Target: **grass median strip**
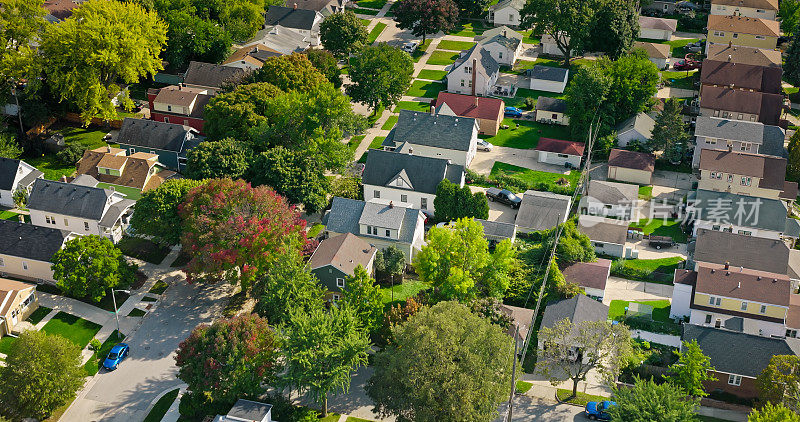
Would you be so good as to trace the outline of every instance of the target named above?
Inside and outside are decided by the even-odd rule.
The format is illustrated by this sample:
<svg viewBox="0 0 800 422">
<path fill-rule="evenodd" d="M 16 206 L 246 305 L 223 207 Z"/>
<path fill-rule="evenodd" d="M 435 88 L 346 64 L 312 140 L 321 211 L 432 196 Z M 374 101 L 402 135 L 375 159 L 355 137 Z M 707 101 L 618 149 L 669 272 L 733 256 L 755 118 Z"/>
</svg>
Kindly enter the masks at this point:
<svg viewBox="0 0 800 422">
<path fill-rule="evenodd" d="M 384 24 L 386 23 L 378 22 L 375 26 L 370 32 L 368 38 L 368 44 L 371 44 L 375 42 L 378 37 L 383 31 L 386 27 L 388 25 Z"/>
</svg>

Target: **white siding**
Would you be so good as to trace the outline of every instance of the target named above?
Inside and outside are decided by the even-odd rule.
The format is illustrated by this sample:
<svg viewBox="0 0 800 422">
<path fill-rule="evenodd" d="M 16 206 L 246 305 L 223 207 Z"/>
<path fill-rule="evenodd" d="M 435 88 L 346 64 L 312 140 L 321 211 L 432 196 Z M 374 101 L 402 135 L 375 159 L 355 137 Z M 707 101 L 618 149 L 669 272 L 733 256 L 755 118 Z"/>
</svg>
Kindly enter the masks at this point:
<svg viewBox="0 0 800 422">
<path fill-rule="evenodd" d="M 520 17 L 520 12 L 512 7 L 508 5 L 507 7 L 493 11 L 493 22 L 495 26 L 500 26 L 504 25 L 511 26 L 518 26 L 521 24 Z"/>
<path fill-rule="evenodd" d="M 483 49 L 490 53 L 490 54 L 499 64 L 503 64 L 511 66 L 515 62 L 517 57 L 518 51 L 509 49 L 503 46 L 496 42 L 492 42 L 494 43 L 482 44 Z"/>
<path fill-rule="evenodd" d="M 553 81 L 530 78 L 530 89 L 550 92 L 557 93 L 563 93 L 567 84 L 567 80 L 561 81 Z"/>
<path fill-rule="evenodd" d="M 770 20 L 776 20 L 777 10 L 759 9 L 749 7 L 731 6 L 727 5 L 713 4 L 711 8 L 710 14 L 715 15 L 738 15 L 753 18 L 758 18 Z"/>
<path fill-rule="evenodd" d="M 627 146 L 631 141 L 636 140 L 641 141 L 639 142 L 644 143 L 648 140 L 646 137 L 634 129 L 632 129 L 618 134 L 618 146 L 623 147 Z"/>
<path fill-rule="evenodd" d="M 684 284 L 678 283 L 674 284 L 671 305 L 670 318 L 679 318 L 688 317 L 691 311 L 690 306 L 692 299 L 692 286 Z"/>
<path fill-rule="evenodd" d="M 773 336 L 781 337 L 785 336 L 786 329 L 784 324 L 750 318 L 744 318 L 743 332 L 747 334 L 766 336 L 766 337 Z M 702 326 L 711 327 L 715 327 L 718 319 L 720 320 L 721 328 L 724 328 L 724 322 L 732 317 L 732 315 L 721 313 L 716 313 L 703 310 L 691 309 L 691 313 L 689 323 Z M 711 314 L 711 322 L 706 325 L 707 316 Z"/>
<path fill-rule="evenodd" d="M 666 30 L 650 29 L 646 28 L 641 28 L 639 38 L 655 39 L 660 40 L 665 40 L 669 41 L 671 38 L 673 32 Z"/>
<path fill-rule="evenodd" d="M 535 119 L 540 122 L 557 124 L 565 126 L 569 124 L 569 118 L 565 113 L 560 113 L 544 110 L 536 110 L 536 114 Z"/>
<path fill-rule="evenodd" d="M 545 151 L 538 151 L 538 161 L 540 162 L 563 166 L 568 162 L 575 168 L 579 168 L 581 161 L 582 156 L 563 154 Z"/>
<path fill-rule="evenodd" d="M 435 195 L 404 189 L 397 189 L 384 186 L 369 185 L 365 183 L 364 188 L 364 200 L 368 202 L 377 202 L 387 204 L 391 201 L 393 205 L 408 208 L 417 208 L 428 214 L 433 214 L 434 210 L 434 203 Z M 422 199 L 427 199 L 427 209 L 422 208 Z M 376 191 L 379 191 L 379 197 L 374 196 Z M 402 196 L 406 196 L 406 201 L 402 201 Z"/>
</svg>

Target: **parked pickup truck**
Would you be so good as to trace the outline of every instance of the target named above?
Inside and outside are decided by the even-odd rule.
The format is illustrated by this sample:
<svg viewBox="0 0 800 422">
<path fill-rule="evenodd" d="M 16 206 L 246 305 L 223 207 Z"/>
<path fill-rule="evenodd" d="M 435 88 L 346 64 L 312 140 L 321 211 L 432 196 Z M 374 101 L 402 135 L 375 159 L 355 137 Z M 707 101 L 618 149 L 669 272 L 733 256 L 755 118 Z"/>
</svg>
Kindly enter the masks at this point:
<svg viewBox="0 0 800 422">
<path fill-rule="evenodd" d="M 489 201 L 495 201 L 503 203 L 509 205 L 513 209 L 517 209 L 520 207 L 522 200 L 517 196 L 513 193 L 505 189 L 494 188 L 490 188 L 486 190 L 486 195 Z"/>
<path fill-rule="evenodd" d="M 671 237 L 667 236 L 654 236 L 650 235 L 648 239 L 649 246 L 653 247 L 659 250 L 662 248 L 666 248 L 674 246 L 676 244 Z"/>
</svg>

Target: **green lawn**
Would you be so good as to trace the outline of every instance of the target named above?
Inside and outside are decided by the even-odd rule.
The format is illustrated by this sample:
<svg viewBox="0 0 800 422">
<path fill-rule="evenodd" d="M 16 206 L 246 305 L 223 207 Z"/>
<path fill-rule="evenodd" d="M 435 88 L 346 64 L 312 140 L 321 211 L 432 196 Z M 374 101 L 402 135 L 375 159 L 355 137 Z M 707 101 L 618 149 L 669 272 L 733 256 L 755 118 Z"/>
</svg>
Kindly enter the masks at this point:
<svg viewBox="0 0 800 422">
<path fill-rule="evenodd" d="M 108 131 L 85 128 L 65 127 L 60 130 L 64 137 L 66 145 L 77 144 L 86 149 L 93 149 L 107 145 L 103 138 Z M 75 171 L 75 165 L 66 165 L 59 161 L 54 153 L 48 153 L 38 157 L 23 157 L 27 163 L 36 167 L 44 173 L 44 178 L 51 180 L 57 180 L 64 176 L 71 176 Z"/>
<path fill-rule="evenodd" d="M 566 402 L 584 407 L 588 402 L 593 401 L 603 401 L 608 399 L 607 397 L 587 394 L 581 392 L 577 392 L 577 397 L 572 397 L 572 390 L 562 389 L 558 388 L 557 391 L 557 396 L 560 401 L 566 401 Z"/>
<path fill-rule="evenodd" d="M 370 143 L 367 149 L 362 156 L 358 160 L 359 163 L 364 163 L 366 162 L 369 149 L 382 149 L 382 144 L 385 139 L 385 136 L 376 136 Z"/>
<path fill-rule="evenodd" d="M 439 82 L 416 80 L 411 85 L 409 89 L 406 93 L 407 96 L 430 98 L 436 98 L 440 92 L 446 89 L 446 85 Z"/>
<path fill-rule="evenodd" d="M 153 286 L 148 292 L 153 294 L 160 295 L 164 293 L 169 286 L 170 285 L 162 280 L 160 280 L 156 282 Z"/>
<path fill-rule="evenodd" d="M 450 35 L 469 37 L 474 37 L 483 33 L 488 28 L 484 27 L 481 23 L 473 23 L 464 23 L 460 25 L 457 25 L 453 31 L 448 33 Z"/>
<path fill-rule="evenodd" d="M 516 393 L 520 394 L 524 394 L 532 388 L 533 384 L 529 382 L 526 382 L 521 380 L 517 380 L 515 389 Z"/>
<path fill-rule="evenodd" d="M 24 218 L 25 222 L 30 223 L 30 216 L 26 214 L 22 214 L 6 210 L 4 211 L 0 211 L 0 219 L 14 221 L 19 222 L 19 215 L 24 215 Z"/>
<path fill-rule="evenodd" d="M 700 76 L 697 70 L 688 72 L 686 71 L 662 71 L 661 73 L 662 79 L 668 86 L 683 89 L 694 89 L 694 81 Z"/>
<path fill-rule="evenodd" d="M 349 148 L 352 152 L 356 152 L 355 151 L 360 144 L 360 142 L 364 139 L 366 135 L 359 135 L 351 137 L 347 144 Z"/>
<path fill-rule="evenodd" d="M 525 120 L 517 120 L 506 118 L 502 122 L 503 125 L 508 125 L 509 129 L 500 129 L 497 135 L 493 136 L 489 136 L 481 135 L 481 137 L 494 145 L 514 148 L 527 149 L 535 148 L 541 136 L 542 137 L 560 139 L 569 139 L 569 130 L 567 126 L 553 125 L 549 125 L 537 122 Z"/>
<path fill-rule="evenodd" d="M 522 42 L 524 43 L 538 45 L 541 41 L 541 37 L 534 35 L 532 30 L 527 30 L 529 31 L 517 31 L 519 32 L 523 35 L 523 39 Z"/>
<path fill-rule="evenodd" d="M 652 199 L 652 194 L 653 186 L 641 186 L 639 187 L 638 196 L 639 199 L 647 201 L 651 199 Z"/>
<path fill-rule="evenodd" d="M 11 349 L 11 346 L 17 339 L 18 338 L 7 335 L 0 338 L 0 353 L 8 355 Z"/>
<path fill-rule="evenodd" d="M 379 12 L 379 10 L 368 9 L 360 8 L 354 8 L 356 9 L 351 9 L 354 13 L 364 15 L 377 15 Z"/>
<path fill-rule="evenodd" d="M 394 287 L 383 287 L 380 289 L 383 299 L 384 304 L 392 303 L 392 291 L 394 291 L 394 301 L 397 302 L 405 301 L 409 297 L 414 296 L 421 291 L 429 289 L 430 285 L 422 281 L 416 280 L 408 280 L 401 283 L 395 284 Z"/>
<path fill-rule="evenodd" d="M 426 113 L 430 111 L 430 102 L 403 101 L 399 101 L 397 105 L 394 110 L 395 113 L 399 112 L 401 109 L 408 110 Z"/>
<path fill-rule="evenodd" d="M 62 176 L 70 176 L 74 173 L 76 169 L 75 165 L 66 165 L 64 164 L 56 158 L 55 154 L 48 154 L 37 157 L 31 157 L 27 156 L 22 158 L 25 162 L 35 167 L 44 173 L 44 178 L 50 180 L 58 180 L 62 178 Z"/>
<path fill-rule="evenodd" d="M 157 401 L 144 420 L 144 422 L 160 422 L 170 407 L 177 397 L 179 393 L 179 389 L 174 389 L 163 396 Z"/>
<path fill-rule="evenodd" d="M 512 70 L 506 70 L 505 73 L 522 74 L 527 70 L 532 68 L 537 65 L 547 66 L 554 67 L 561 67 L 561 61 L 552 59 L 544 58 L 540 58 L 534 61 L 528 60 L 518 60 L 514 65 Z"/>
<path fill-rule="evenodd" d="M 124 236 L 117 245 L 119 248 L 125 255 L 140 259 L 153 264 L 160 264 L 170 251 L 168 247 L 162 246 L 149 240 L 145 239 L 127 236 Z"/>
<path fill-rule="evenodd" d="M 362 24 L 362 25 L 367 26 L 371 23 L 371 20 L 367 19 L 363 19 L 359 18 L 359 19 Z"/>
<path fill-rule="evenodd" d="M 420 71 L 417 77 L 419 79 L 423 79 L 436 81 L 440 81 L 447 75 L 447 71 L 432 70 L 428 69 L 424 69 Z"/>
<path fill-rule="evenodd" d="M 444 50 L 460 51 L 470 49 L 477 43 L 465 41 L 441 40 L 437 48 Z"/>
<path fill-rule="evenodd" d="M 580 171 L 571 171 L 568 175 L 557 173 L 553 173 L 533 170 L 498 161 L 496 161 L 493 166 L 490 173 L 490 178 L 495 178 L 503 175 L 508 176 L 512 176 L 531 186 L 542 183 L 553 187 L 558 186 L 555 182 L 563 178 L 569 181 L 569 186 L 573 191 L 580 176 Z"/>
<path fill-rule="evenodd" d="M 59 312 L 43 327 L 41 331 L 49 334 L 58 335 L 66 338 L 76 344 L 83 350 L 100 329 L 101 325 L 93 323 L 73 315 L 63 312 Z"/>
<path fill-rule="evenodd" d="M 376 9 L 380 10 L 387 2 L 387 0 L 361 0 L 356 3 L 358 7 Z"/>
<path fill-rule="evenodd" d="M 700 40 L 701 39 L 697 38 L 692 39 L 685 39 L 663 42 L 671 46 L 671 55 L 674 57 L 684 58 L 686 54 L 690 53 L 685 49 L 686 45 Z"/>
<path fill-rule="evenodd" d="M 325 418 L 321 418 L 317 421 L 320 422 L 337 422 L 339 419 L 341 415 L 334 413 L 330 412 Z"/>
<path fill-rule="evenodd" d="M 526 98 L 533 98 L 534 102 L 541 96 L 561 99 L 565 99 L 565 94 L 556 93 L 538 90 L 534 90 L 523 88 L 518 88 L 514 98 L 503 98 L 506 106 L 523 107 Z"/>
<path fill-rule="evenodd" d="M 375 26 L 370 32 L 368 38 L 368 44 L 371 44 L 375 42 L 378 37 L 383 31 L 386 27 L 388 25 L 384 24 L 386 23 L 378 22 Z"/>
<path fill-rule="evenodd" d="M 118 331 L 115 329 L 106 341 L 102 343 L 100 349 L 94 353 L 94 355 L 84 366 L 89 376 L 93 376 L 97 373 L 102 362 L 114 346 L 122 341 L 125 337 L 121 337 Z"/>
<path fill-rule="evenodd" d="M 136 308 L 135 308 L 126 316 L 131 317 L 143 317 L 146 313 L 146 311 Z"/>
<path fill-rule="evenodd" d="M 645 219 L 638 221 L 640 222 L 630 224 L 629 228 L 642 228 L 645 235 L 668 236 L 672 238 L 675 242 L 682 243 L 686 243 L 687 237 L 681 228 L 681 220 L 665 219 L 657 219 Z"/>
<path fill-rule="evenodd" d="M 459 57 L 459 53 L 441 50 L 436 50 L 431 53 L 426 63 L 433 65 L 448 65 L 453 64 L 458 57 Z"/>
<path fill-rule="evenodd" d="M 415 63 L 419 61 L 420 58 L 424 55 L 431 43 L 431 39 L 427 39 L 424 43 L 420 44 L 414 51 L 411 55 L 412 59 Z M 395 5 L 399 4 L 399 2 L 396 2 Z"/>
<path fill-rule="evenodd" d="M 672 322 L 669 316 L 671 307 L 670 300 L 649 300 L 647 301 L 634 301 L 632 302 L 652 306 L 653 308 L 652 315 L 652 319 L 656 321 L 667 322 Z M 631 301 L 619 300 L 612 300 L 609 306 L 609 319 L 614 320 L 621 320 L 625 315 L 625 308 L 628 307 Z"/>
<path fill-rule="evenodd" d="M 673 274 L 674 271 L 683 260 L 681 257 L 668 257 L 670 258 L 648 259 L 632 259 L 624 260 L 624 267 L 630 268 L 636 270 L 669 274 Z"/>
<path fill-rule="evenodd" d="M 102 182 L 98 183 L 97 187 L 107 189 L 111 189 L 113 186 L 113 189 L 125 195 L 128 199 L 137 200 L 141 199 L 142 193 L 140 189 L 138 189 L 126 186 L 114 185 Z"/>
<path fill-rule="evenodd" d="M 35 325 L 42 321 L 53 309 L 43 306 L 39 306 L 27 319 L 27 321 L 34 325 Z"/>
<path fill-rule="evenodd" d="M 64 137 L 66 144 L 77 143 L 88 149 L 93 149 L 106 146 L 106 142 L 102 139 L 108 132 L 108 131 L 96 129 L 68 127 L 60 130 Z"/>
<path fill-rule="evenodd" d="M 399 118 L 399 116 L 393 115 L 389 117 L 381 128 L 383 130 L 391 130 L 397 122 Z"/>
</svg>

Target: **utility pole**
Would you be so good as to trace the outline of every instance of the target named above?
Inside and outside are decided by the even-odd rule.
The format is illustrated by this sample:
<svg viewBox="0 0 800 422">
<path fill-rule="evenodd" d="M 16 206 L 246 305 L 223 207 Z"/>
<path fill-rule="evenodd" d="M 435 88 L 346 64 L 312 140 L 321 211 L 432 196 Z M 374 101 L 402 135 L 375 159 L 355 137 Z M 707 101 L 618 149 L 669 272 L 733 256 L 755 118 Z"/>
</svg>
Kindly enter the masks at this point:
<svg viewBox="0 0 800 422">
<path fill-rule="evenodd" d="M 512 418 L 513 410 L 513 401 L 515 393 L 516 387 L 516 373 L 518 350 L 519 326 L 515 324 L 514 347 L 514 351 L 512 357 L 513 361 L 511 383 L 511 387 L 509 399 L 508 403 L 508 407 L 507 422 L 511 422 Z"/>
</svg>

